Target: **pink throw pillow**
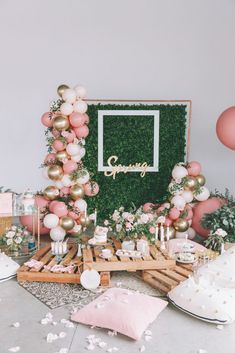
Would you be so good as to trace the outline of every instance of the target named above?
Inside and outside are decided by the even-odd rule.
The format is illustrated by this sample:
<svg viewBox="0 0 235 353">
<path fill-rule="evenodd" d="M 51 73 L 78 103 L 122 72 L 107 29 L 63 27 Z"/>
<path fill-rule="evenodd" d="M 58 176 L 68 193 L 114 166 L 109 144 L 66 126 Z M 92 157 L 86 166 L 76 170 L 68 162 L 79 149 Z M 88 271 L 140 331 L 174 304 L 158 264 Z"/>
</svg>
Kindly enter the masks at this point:
<svg viewBox="0 0 235 353">
<path fill-rule="evenodd" d="M 136 340 L 139 340 L 146 329 L 147 329 L 148 325 L 154 321 L 162 310 L 167 306 L 167 302 L 163 300 L 121 288 L 111 288 L 99 297 L 71 316 L 71 320 L 84 324 L 108 329 L 119 332 Z"/>
</svg>

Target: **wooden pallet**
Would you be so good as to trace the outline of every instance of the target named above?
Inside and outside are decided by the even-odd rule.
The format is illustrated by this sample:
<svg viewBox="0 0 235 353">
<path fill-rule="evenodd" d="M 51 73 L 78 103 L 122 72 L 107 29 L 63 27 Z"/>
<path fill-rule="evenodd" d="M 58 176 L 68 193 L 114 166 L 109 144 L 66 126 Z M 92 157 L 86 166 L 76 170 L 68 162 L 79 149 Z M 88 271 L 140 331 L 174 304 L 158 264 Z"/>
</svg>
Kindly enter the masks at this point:
<svg viewBox="0 0 235 353">
<path fill-rule="evenodd" d="M 17 279 L 19 282 L 28 281 L 50 282 L 65 283 L 80 283 L 80 276 L 83 269 L 82 262 L 82 258 L 76 256 L 77 250 L 77 244 L 68 244 L 68 253 L 64 256 L 59 264 L 66 266 L 73 264 L 75 265 L 72 273 L 53 273 L 43 267 L 46 265 L 52 266 L 56 264 L 56 260 L 55 256 L 51 252 L 50 245 L 48 245 L 36 252 L 32 259 L 34 259 L 42 262 L 42 266 L 37 269 L 31 269 L 24 265 L 19 268 L 17 272 Z M 101 286 L 105 286 L 109 285 L 110 281 L 110 274 L 106 272 L 101 272 Z"/>
<path fill-rule="evenodd" d="M 166 294 L 172 289 L 182 282 L 186 280 L 192 273 L 192 266 L 188 265 L 176 264 L 175 268 L 170 269 L 156 270 L 152 271 L 146 270 L 148 271 L 142 271 L 138 273 L 142 279 L 153 287 Z"/>
<path fill-rule="evenodd" d="M 112 242 L 109 244 L 101 246 L 96 246 L 89 248 L 83 249 L 83 255 L 84 269 L 88 269 L 91 268 L 100 271 L 110 272 L 115 271 L 125 271 L 134 272 L 140 270 L 170 269 L 176 265 L 175 260 L 169 258 L 167 254 L 161 251 L 160 252 L 159 244 L 150 246 L 150 255 L 138 259 L 132 258 L 119 257 L 115 255 L 116 251 L 120 249 L 122 245 L 120 241 L 115 238 L 112 238 Z M 103 248 L 110 249 L 113 255 L 110 259 L 104 259 L 100 257 L 101 252 Z"/>
</svg>

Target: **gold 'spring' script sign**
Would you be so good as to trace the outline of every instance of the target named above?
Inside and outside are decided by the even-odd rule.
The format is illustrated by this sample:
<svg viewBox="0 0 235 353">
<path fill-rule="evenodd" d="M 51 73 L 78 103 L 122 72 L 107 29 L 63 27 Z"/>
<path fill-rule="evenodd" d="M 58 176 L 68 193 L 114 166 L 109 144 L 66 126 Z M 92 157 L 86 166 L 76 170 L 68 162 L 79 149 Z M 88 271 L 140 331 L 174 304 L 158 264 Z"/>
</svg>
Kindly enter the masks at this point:
<svg viewBox="0 0 235 353">
<path fill-rule="evenodd" d="M 140 176 L 143 177 L 145 176 L 147 169 L 149 166 L 147 163 L 147 162 L 140 163 L 130 164 L 127 166 L 125 166 L 120 164 L 116 165 L 111 163 L 117 163 L 118 157 L 116 156 L 110 156 L 107 161 L 109 168 L 110 166 L 111 171 L 105 171 L 104 174 L 106 176 L 112 176 L 114 180 L 116 178 L 116 174 L 123 172 L 123 173 L 132 172 L 130 171 L 140 172 Z"/>
</svg>

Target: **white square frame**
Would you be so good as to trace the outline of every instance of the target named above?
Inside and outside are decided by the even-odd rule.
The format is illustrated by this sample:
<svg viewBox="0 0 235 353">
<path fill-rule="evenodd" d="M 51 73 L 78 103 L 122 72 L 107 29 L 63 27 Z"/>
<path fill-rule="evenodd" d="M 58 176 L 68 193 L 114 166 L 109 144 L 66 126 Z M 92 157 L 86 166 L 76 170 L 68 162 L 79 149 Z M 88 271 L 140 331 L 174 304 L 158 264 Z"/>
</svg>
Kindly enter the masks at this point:
<svg viewBox="0 0 235 353">
<path fill-rule="evenodd" d="M 159 117 L 160 113 L 159 110 L 98 110 L 98 172 L 112 172 L 112 167 L 103 165 L 104 146 L 103 145 L 103 124 L 105 116 L 111 116 L 116 115 L 118 120 L 118 116 L 154 116 L 154 130 L 153 153 L 153 166 L 147 167 L 146 172 L 159 172 Z M 139 167 L 131 170 L 128 172 L 140 172 L 142 171 Z M 141 161 L 135 161 L 135 163 L 139 163 Z"/>
</svg>

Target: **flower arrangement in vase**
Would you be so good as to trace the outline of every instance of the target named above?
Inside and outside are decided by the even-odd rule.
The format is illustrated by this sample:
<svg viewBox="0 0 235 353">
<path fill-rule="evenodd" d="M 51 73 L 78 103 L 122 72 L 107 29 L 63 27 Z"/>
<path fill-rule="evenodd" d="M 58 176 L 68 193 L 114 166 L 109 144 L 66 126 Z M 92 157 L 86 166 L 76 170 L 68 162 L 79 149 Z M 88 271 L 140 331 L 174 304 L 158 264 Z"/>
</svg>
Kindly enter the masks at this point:
<svg viewBox="0 0 235 353">
<path fill-rule="evenodd" d="M 224 245 L 227 240 L 227 237 L 228 235 L 226 231 L 220 228 L 219 228 L 215 231 L 211 231 L 208 237 L 205 242 L 205 246 L 210 249 L 215 251 L 219 251 L 222 253 L 224 250 Z"/>
<path fill-rule="evenodd" d="M 25 227 L 13 225 L 9 228 L 6 229 L 6 231 L 2 237 L 2 243 L 6 245 L 8 253 L 10 254 L 14 254 L 12 255 L 17 256 L 24 246 L 28 245 L 28 241 L 29 233 Z"/>
</svg>

